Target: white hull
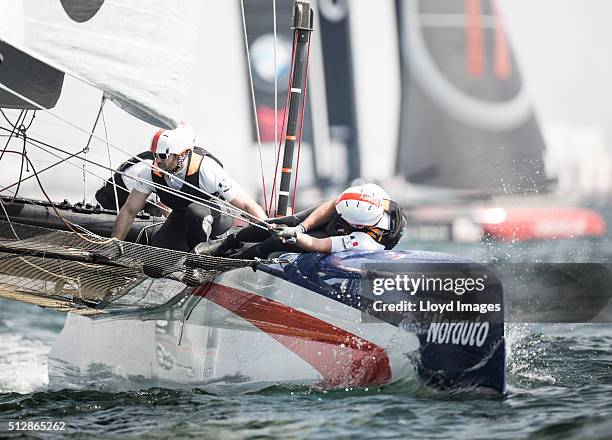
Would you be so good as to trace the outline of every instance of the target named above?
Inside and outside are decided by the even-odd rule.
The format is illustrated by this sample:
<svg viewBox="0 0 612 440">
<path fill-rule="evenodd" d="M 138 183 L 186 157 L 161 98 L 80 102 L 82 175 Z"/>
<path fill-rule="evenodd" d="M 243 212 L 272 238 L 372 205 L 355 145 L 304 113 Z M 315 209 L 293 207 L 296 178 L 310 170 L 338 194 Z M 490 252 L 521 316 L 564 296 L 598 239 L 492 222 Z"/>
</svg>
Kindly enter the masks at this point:
<svg viewBox="0 0 612 440">
<path fill-rule="evenodd" d="M 90 387 L 112 389 L 163 387 L 195 387 L 218 393 L 236 393 L 252 391 L 275 385 L 310 386 L 325 388 L 365 387 L 381 385 L 417 375 L 409 357 L 419 349 L 419 342 L 416 336 L 387 323 L 362 323 L 360 311 L 264 272 L 254 272 L 248 268 L 229 272 L 217 278 L 203 297 L 204 287 L 197 291 L 177 308 L 165 312 L 165 319 L 137 317 L 126 319 L 92 319 L 70 314 L 50 355 L 49 370 L 51 387 Z"/>
</svg>

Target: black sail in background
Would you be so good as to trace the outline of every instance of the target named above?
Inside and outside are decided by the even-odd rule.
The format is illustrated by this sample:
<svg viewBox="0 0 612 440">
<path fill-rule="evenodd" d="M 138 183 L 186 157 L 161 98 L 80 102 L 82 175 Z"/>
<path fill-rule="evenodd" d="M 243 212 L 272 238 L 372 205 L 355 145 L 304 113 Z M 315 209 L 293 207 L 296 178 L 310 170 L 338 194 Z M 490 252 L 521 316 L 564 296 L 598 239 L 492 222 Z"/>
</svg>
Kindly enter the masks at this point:
<svg viewBox="0 0 612 440">
<path fill-rule="evenodd" d="M 402 107 L 400 141 L 398 151 L 397 172 L 412 183 L 464 189 L 480 189 L 496 192 L 520 193 L 541 191 L 546 183 L 543 160 L 544 142 L 531 108 L 522 80 L 494 1 L 490 0 L 397 0 L 398 24 L 402 65 Z"/>
<path fill-rule="evenodd" d="M 273 15 L 272 2 L 268 0 L 250 0 L 244 4 L 248 39 L 250 48 L 250 55 L 260 132 L 262 142 L 274 142 L 274 56 Z M 292 22 L 293 2 L 282 1 L 277 3 L 277 36 L 278 94 L 278 120 L 279 140 L 283 122 L 283 117 L 289 77 L 291 70 L 291 47 L 293 40 L 293 32 L 290 26 Z M 303 141 L 312 144 L 313 140 L 309 107 L 307 103 L 304 119 Z"/>
<path fill-rule="evenodd" d="M 323 42 L 322 47 L 327 103 L 327 110 L 331 138 L 346 145 L 347 151 L 348 182 L 361 176 L 361 168 L 357 134 L 356 114 L 354 94 L 354 81 L 352 67 L 349 16 L 350 12 L 347 0 L 319 0 L 317 3 L 320 34 Z"/>
<path fill-rule="evenodd" d="M 53 68 L 4 42 L 0 41 L 0 50 L 3 60 L 0 66 L 0 82 L 41 106 L 48 109 L 55 106 L 60 96 L 64 78 L 64 73 Z M 0 90 L 0 108 L 33 109 L 38 108 L 4 90 Z"/>
<path fill-rule="evenodd" d="M 350 9 L 346 0 L 321 0 L 312 3 L 316 13 L 314 21 L 315 37 L 322 40 L 322 51 L 329 132 L 331 140 L 346 145 L 348 152 L 347 157 L 348 181 L 360 176 L 360 161 L 357 141 L 356 114 L 354 98 L 354 85 L 352 69 L 349 18 Z M 260 132 L 262 142 L 270 142 L 274 140 L 274 120 L 273 27 L 272 2 L 268 0 L 250 0 L 244 3 L 252 69 Z M 290 61 L 293 32 L 290 27 L 294 1 L 277 2 L 278 68 L 278 122 L 279 138 L 285 134 L 280 133 L 290 71 Z M 313 130 L 311 111 L 315 111 L 308 95 L 304 118 L 303 141 L 311 145 L 316 142 Z M 311 150 L 315 183 L 324 186 L 329 182 L 322 180 L 318 173 L 317 162 L 324 159 L 318 158 L 314 148 Z"/>
</svg>

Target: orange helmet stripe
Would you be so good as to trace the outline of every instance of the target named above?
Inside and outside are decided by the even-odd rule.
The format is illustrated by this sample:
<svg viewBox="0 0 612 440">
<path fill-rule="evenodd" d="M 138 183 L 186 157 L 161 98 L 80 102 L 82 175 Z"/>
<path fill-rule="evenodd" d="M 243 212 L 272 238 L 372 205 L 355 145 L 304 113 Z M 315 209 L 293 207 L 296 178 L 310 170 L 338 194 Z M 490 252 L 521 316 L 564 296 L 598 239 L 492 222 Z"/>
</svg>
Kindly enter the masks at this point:
<svg viewBox="0 0 612 440">
<path fill-rule="evenodd" d="M 337 203 L 348 200 L 352 200 L 361 201 L 371 204 L 377 207 L 381 206 L 381 201 L 377 198 L 366 194 L 360 193 L 343 193 L 338 199 Z"/>
</svg>

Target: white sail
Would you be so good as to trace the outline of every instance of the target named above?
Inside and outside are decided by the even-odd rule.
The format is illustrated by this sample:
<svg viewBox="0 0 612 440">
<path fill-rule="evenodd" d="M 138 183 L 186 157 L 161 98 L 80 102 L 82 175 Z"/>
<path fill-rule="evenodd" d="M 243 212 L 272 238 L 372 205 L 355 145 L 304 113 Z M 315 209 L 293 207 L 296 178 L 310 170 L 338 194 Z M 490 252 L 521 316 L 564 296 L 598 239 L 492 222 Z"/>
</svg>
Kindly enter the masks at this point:
<svg viewBox="0 0 612 440">
<path fill-rule="evenodd" d="M 180 68 L 173 53 L 159 54 L 163 47 L 168 47 L 170 39 L 161 39 L 158 45 L 156 34 L 149 38 L 152 49 L 147 57 L 139 53 L 123 66 L 118 57 L 128 57 L 128 48 L 115 44 L 116 53 L 106 53 L 111 59 L 90 52 L 77 57 L 92 59 L 97 56 L 96 66 L 111 66 L 111 60 L 119 70 L 76 72 L 92 64 L 79 61 L 70 65 L 71 72 L 96 87 L 66 76 L 60 98 L 46 90 L 52 96 L 42 100 L 43 92 L 35 94 L 25 79 L 31 77 L 36 69 L 23 68 L 22 64 L 7 58 L 0 71 L 0 82 L 9 86 L 2 74 L 10 68 L 20 73 L 20 93 L 53 109 L 50 113 L 40 111 L 28 133 L 31 137 L 77 152 L 88 142 L 88 134 L 56 119 L 55 115 L 85 130 L 91 130 L 100 102 L 99 89 L 106 90 L 99 80 L 93 81 L 89 75 L 95 75 L 113 82 L 114 103 L 148 123 L 143 123 L 112 106 L 104 106 L 105 128 L 100 120 L 95 134 L 103 140 L 108 127 L 109 142 L 134 155 L 146 149 L 157 126 L 171 125 L 169 121 L 188 121 L 195 129 L 202 143 L 219 157 L 233 175 L 242 176 L 241 185 L 251 193 L 259 181 L 259 175 L 251 172 L 249 165 L 256 159 L 250 136 L 232 137 L 236 131 L 247 133 L 251 130 L 252 118 L 248 98 L 246 64 L 239 4 L 235 2 L 218 2 L 214 0 L 180 1 L 181 12 L 196 4 L 189 18 L 191 26 L 172 31 L 169 26 L 180 22 L 170 20 L 159 10 L 172 9 L 161 2 L 148 2 L 149 11 L 157 8 L 158 14 L 150 17 L 152 28 L 164 27 L 163 33 L 187 34 L 183 39 L 194 45 L 192 53 L 188 58 L 189 67 Z M 64 70 L 69 70 L 57 60 L 65 55 L 52 44 L 52 38 L 47 35 L 35 44 L 49 44 L 48 52 L 54 52 L 54 58 L 33 48 L 28 39 L 37 39 L 37 35 L 27 32 L 33 20 L 29 10 L 30 1 L 0 0 L 0 39 Z M 39 176 L 52 199 L 90 200 L 102 181 L 89 174 L 85 176 L 90 182 L 85 185 L 80 160 L 74 159 Z M 3 157 L 0 188 L 19 180 L 21 158 L 14 154 Z M 93 138 L 87 158 L 102 165 L 109 166 L 106 142 Z M 119 4 L 125 9 L 132 0 L 105 0 L 96 16 L 83 23 L 74 22 L 68 16 L 69 27 L 79 30 L 81 25 L 93 24 L 109 5 Z M 56 159 L 37 147 L 28 146 L 28 157 L 41 168 Z M 45 11 L 36 11 L 41 21 L 51 21 L 50 17 L 65 11 L 59 1 L 45 1 Z M 29 179 L 20 186 L 19 195 L 43 199 L 35 179 Z M 81 53 L 94 50 L 94 43 L 75 39 L 75 52 Z M 23 108 L 4 104 L 14 102 L 17 98 L 0 90 L 0 107 Z M 127 155 L 111 147 L 113 168 L 127 159 Z M 89 170 L 106 179 L 111 175 L 108 171 L 89 165 Z M 152 31 L 133 32 L 133 38 L 142 45 L 143 35 L 152 35 Z M 128 29 L 134 20 L 124 14 L 117 18 Z M 119 91 L 130 88 L 130 98 L 118 102 Z M 11 149 L 21 150 L 20 140 L 12 140 Z M 12 122 L 17 119 L 17 111 L 7 111 Z M 132 41 L 128 46 L 147 50 Z M 182 53 L 187 53 L 185 45 L 178 45 Z M 177 1 L 166 1 L 176 9 Z M 11 34 L 5 20 L 13 24 Z M 131 27 L 144 28 L 141 23 Z M 114 28 L 122 28 L 118 22 Z M 243 160 L 232 160 L 240 156 Z"/>
<path fill-rule="evenodd" d="M 196 0 L 24 0 L 20 2 L 0 2 L 0 16 L 19 17 L 18 7 L 23 9 L 23 29 L 16 24 L 0 27 L 0 39 L 65 72 L 73 74 L 111 95 L 113 100 L 134 116 L 158 126 L 174 126 L 181 118 L 183 101 L 187 93 L 186 80 L 191 71 L 196 50 L 201 3 Z"/>
<path fill-rule="evenodd" d="M 367 2 L 352 0 L 349 4 L 352 47 L 356 48 L 353 54 L 353 65 L 358 134 L 362 177 L 367 180 L 383 179 L 392 176 L 395 168 L 400 109 L 401 85 L 397 38 L 397 25 L 395 15 L 396 8 L 394 2 L 381 2 L 374 8 Z M 369 32 L 362 31 L 370 28 Z"/>
</svg>

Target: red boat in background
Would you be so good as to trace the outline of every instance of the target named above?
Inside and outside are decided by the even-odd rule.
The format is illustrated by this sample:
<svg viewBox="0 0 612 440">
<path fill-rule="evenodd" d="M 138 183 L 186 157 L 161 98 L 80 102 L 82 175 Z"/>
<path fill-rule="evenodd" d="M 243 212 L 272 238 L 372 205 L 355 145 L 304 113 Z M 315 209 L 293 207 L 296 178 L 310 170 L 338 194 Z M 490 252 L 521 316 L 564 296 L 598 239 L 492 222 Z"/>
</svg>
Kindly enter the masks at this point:
<svg viewBox="0 0 612 440">
<path fill-rule="evenodd" d="M 606 225 L 602 217 L 593 210 L 581 208 L 508 208 L 497 207 L 478 210 L 476 216 L 482 226 L 485 235 L 501 240 L 512 240 L 519 241 L 553 239 L 568 239 L 578 237 L 598 237 L 604 235 L 606 231 Z"/>
<path fill-rule="evenodd" d="M 569 239 L 583 237 L 602 237 L 607 231 L 606 223 L 602 216 L 594 210 L 578 207 L 543 206 L 516 207 L 501 203 L 485 206 L 476 203 L 471 206 L 440 206 L 416 208 L 409 210 L 409 223 L 406 234 L 411 241 L 441 241 L 476 242 L 486 238 L 502 241 L 524 241 Z"/>
</svg>

